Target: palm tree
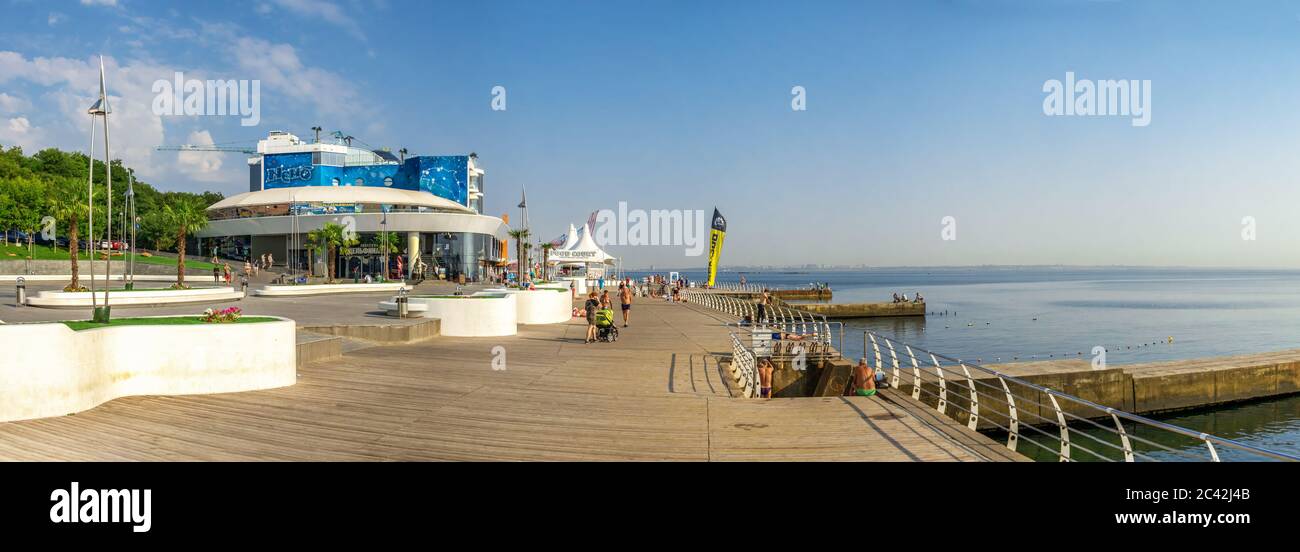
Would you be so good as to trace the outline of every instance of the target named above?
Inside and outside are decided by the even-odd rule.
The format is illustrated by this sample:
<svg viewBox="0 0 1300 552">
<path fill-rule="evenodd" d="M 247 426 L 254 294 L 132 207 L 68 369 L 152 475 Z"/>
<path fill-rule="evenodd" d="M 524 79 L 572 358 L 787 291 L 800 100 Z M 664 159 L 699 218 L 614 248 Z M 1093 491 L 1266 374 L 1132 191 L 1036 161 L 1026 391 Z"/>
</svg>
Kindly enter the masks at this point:
<svg viewBox="0 0 1300 552">
<path fill-rule="evenodd" d="M 509 230 L 509 235 L 516 239 L 517 258 L 518 268 L 518 281 L 522 283 L 524 280 L 526 272 L 526 262 L 524 256 L 524 249 L 523 245 L 525 241 L 530 235 L 530 231 L 526 229 Z"/>
<path fill-rule="evenodd" d="M 373 242 L 382 256 L 384 263 L 382 270 L 383 277 L 387 279 L 388 271 L 387 261 L 389 255 L 400 252 L 401 239 L 400 235 L 394 232 L 388 232 L 373 235 Z"/>
<path fill-rule="evenodd" d="M 545 281 L 549 280 L 549 252 L 556 246 L 552 243 L 548 242 L 540 245 L 543 254 L 542 273 L 542 279 Z"/>
<path fill-rule="evenodd" d="M 531 250 L 534 244 L 530 243 L 524 243 L 524 252 L 526 257 L 531 258 Z M 529 275 L 529 281 L 531 281 L 531 261 L 529 260 L 527 266 L 527 270 L 523 272 Z"/>
<path fill-rule="evenodd" d="M 308 233 L 308 240 L 316 249 L 318 253 L 326 254 L 328 270 L 327 279 L 331 284 L 334 280 L 336 265 L 336 252 L 345 255 L 350 254 L 350 247 L 358 244 L 359 240 L 343 226 L 335 223 L 326 223 L 322 228 Z"/>
<path fill-rule="evenodd" d="M 197 232 L 207 226 L 208 221 L 203 201 L 197 197 L 182 196 L 175 199 L 163 207 L 164 217 L 176 231 L 177 263 L 177 274 L 176 287 L 184 288 L 186 244 L 187 235 Z"/>
<path fill-rule="evenodd" d="M 61 178 L 54 181 L 51 192 L 47 197 L 50 209 L 56 219 L 68 225 L 69 252 L 71 265 L 71 281 L 64 291 L 80 291 L 84 289 L 79 282 L 79 221 L 88 215 L 88 204 L 85 198 L 79 193 L 84 187 L 77 180 L 70 178 Z"/>
</svg>

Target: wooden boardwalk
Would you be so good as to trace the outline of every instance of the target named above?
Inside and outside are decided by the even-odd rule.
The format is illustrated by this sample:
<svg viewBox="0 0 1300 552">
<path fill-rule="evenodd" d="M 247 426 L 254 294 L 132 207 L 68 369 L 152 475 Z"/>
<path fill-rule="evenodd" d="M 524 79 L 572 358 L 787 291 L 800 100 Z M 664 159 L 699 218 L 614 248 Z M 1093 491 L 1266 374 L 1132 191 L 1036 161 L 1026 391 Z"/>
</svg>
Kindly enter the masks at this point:
<svg viewBox="0 0 1300 552">
<path fill-rule="evenodd" d="M 633 308 L 633 324 L 617 343 L 583 344 L 584 324 L 521 326 L 519 335 L 505 338 L 434 338 L 418 344 L 368 347 L 347 353 L 340 359 L 302 367 L 297 385 L 275 390 L 214 395 L 120 398 L 78 415 L 0 424 L 0 460 L 845 460 L 960 461 L 1007 459 L 987 439 L 891 399 L 846 397 L 761 400 L 732 398 L 711 353 L 730 351 L 728 335 L 718 316 L 701 308 L 642 300 Z M 492 370 L 495 346 L 505 347 L 505 370 Z"/>
</svg>

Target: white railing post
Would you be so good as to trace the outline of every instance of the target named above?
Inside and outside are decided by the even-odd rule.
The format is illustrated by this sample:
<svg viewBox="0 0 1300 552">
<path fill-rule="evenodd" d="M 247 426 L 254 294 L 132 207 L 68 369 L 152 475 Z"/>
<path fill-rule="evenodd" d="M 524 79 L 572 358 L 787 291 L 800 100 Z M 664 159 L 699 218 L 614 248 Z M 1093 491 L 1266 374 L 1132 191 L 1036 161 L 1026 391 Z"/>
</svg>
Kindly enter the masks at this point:
<svg viewBox="0 0 1300 552">
<path fill-rule="evenodd" d="M 961 362 L 961 367 L 967 380 L 969 387 L 971 405 L 968 423 L 968 428 L 972 430 L 976 430 L 978 425 L 979 417 L 979 401 L 977 391 L 975 387 L 975 383 L 967 366 Z"/>
<path fill-rule="evenodd" d="M 1056 412 L 1058 423 L 1060 427 L 1061 437 L 1060 462 L 1066 462 L 1070 461 L 1070 445 L 1068 425 L 1064 415 L 1054 394 L 1050 393 L 1046 393 L 1050 400 Z"/>
<path fill-rule="evenodd" d="M 1018 429 L 1018 414 L 1013 394 L 1011 392 L 1007 383 L 1003 377 L 999 374 L 998 379 L 1000 381 L 1006 395 L 1008 406 L 1009 428 L 1007 446 L 1011 451 L 1016 451 L 1019 436 Z"/>
</svg>

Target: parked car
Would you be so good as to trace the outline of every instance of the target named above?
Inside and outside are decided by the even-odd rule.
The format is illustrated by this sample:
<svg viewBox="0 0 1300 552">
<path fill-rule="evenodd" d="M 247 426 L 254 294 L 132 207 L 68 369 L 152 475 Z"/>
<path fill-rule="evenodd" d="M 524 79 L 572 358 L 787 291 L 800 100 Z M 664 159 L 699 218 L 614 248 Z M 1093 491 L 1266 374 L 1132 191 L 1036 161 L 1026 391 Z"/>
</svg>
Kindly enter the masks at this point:
<svg viewBox="0 0 1300 552">
<path fill-rule="evenodd" d="M 99 250 L 125 250 L 129 248 L 126 242 L 115 240 L 110 243 L 108 240 L 101 240 L 99 246 Z"/>
</svg>

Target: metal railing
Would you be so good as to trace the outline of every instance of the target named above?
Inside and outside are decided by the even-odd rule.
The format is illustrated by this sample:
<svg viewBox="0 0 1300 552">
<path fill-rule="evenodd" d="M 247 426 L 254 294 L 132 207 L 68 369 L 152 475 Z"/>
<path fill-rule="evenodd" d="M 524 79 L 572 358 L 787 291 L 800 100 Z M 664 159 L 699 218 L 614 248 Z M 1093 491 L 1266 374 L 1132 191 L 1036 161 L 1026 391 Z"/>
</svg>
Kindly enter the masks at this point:
<svg viewBox="0 0 1300 552">
<path fill-rule="evenodd" d="M 711 289 L 725 291 L 731 291 L 748 292 L 761 293 L 766 286 L 758 284 L 718 283 Z"/>
<path fill-rule="evenodd" d="M 689 302 L 720 311 L 741 320 L 748 319 L 750 324 L 764 324 L 778 328 L 785 332 L 817 336 L 827 338 L 835 334 L 834 330 L 838 327 L 838 340 L 834 348 L 842 355 L 844 331 L 844 325 L 840 322 L 830 323 L 824 315 L 813 313 L 785 305 L 764 305 L 760 313 L 760 306 L 753 301 L 707 291 L 683 289 L 683 297 Z"/>
<path fill-rule="evenodd" d="M 1007 433 L 1007 449 L 1016 451 L 1022 441 L 1040 448 L 1063 462 L 1086 460 L 1114 461 L 1120 458 L 1127 462 L 1142 460 L 1159 461 L 1147 452 L 1157 452 L 1204 461 L 1207 457 L 1145 438 L 1126 428 L 1125 424 L 1154 431 L 1163 437 L 1188 438 L 1203 445 L 1209 460 L 1220 462 L 1219 449 L 1224 448 L 1249 454 L 1254 459 L 1300 461 L 1299 457 L 1165 423 L 1099 404 L 981 366 L 908 345 L 870 331 L 864 331 L 864 356 L 874 356 L 876 370 L 885 374 L 892 387 L 900 390 L 909 386 L 912 398 L 929 404 L 941 414 L 966 423 L 971 430 L 995 428 Z M 1146 453 L 1137 449 L 1135 443 L 1148 447 Z M 882 361 L 887 353 L 889 366 Z M 900 354 L 905 356 L 906 362 L 900 362 Z"/>
<path fill-rule="evenodd" d="M 732 376 L 739 388 L 742 395 L 747 398 L 752 398 L 758 396 L 759 378 L 757 371 L 757 360 L 754 354 L 746 347 L 738 334 L 731 333 L 733 353 L 729 368 Z"/>
</svg>

